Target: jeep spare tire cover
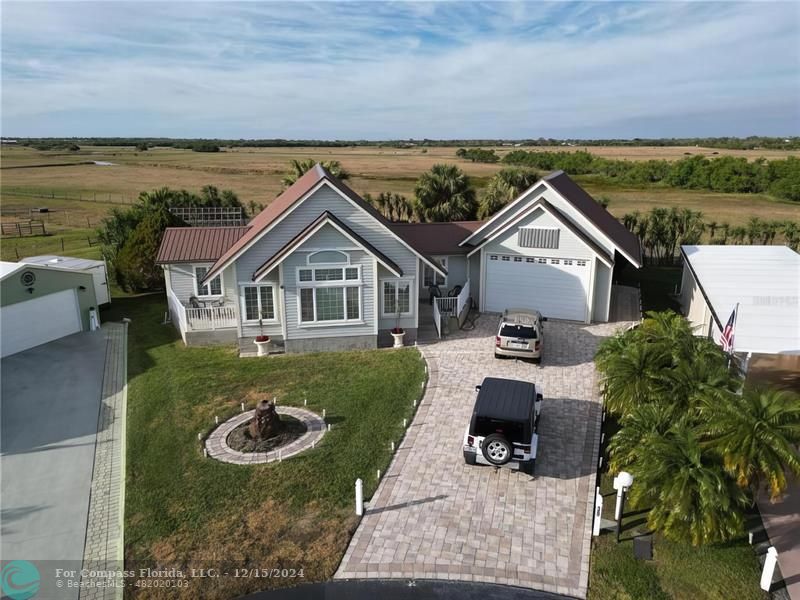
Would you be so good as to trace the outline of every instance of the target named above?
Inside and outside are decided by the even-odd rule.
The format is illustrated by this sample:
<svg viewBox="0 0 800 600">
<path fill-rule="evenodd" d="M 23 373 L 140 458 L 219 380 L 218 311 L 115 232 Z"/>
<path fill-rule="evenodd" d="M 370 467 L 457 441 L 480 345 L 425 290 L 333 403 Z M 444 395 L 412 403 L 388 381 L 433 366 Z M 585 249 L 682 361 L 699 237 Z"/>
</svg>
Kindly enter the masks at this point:
<svg viewBox="0 0 800 600">
<path fill-rule="evenodd" d="M 487 461 L 494 465 L 501 465 L 505 464 L 511 460 L 513 453 L 512 446 L 503 435 L 497 433 L 487 436 L 484 440 L 482 446 L 482 454 Z"/>
</svg>

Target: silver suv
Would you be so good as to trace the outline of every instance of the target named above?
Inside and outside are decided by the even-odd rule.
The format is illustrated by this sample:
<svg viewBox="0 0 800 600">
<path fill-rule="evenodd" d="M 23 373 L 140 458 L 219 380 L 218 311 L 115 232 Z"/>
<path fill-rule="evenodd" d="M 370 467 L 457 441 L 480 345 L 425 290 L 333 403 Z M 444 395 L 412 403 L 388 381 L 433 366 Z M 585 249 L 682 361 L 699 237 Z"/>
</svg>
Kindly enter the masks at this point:
<svg viewBox="0 0 800 600">
<path fill-rule="evenodd" d="M 507 357 L 529 358 L 538 363 L 541 359 L 543 348 L 543 322 L 548 320 L 537 311 L 525 309 L 507 309 L 503 314 L 495 340 L 495 357 Z"/>
</svg>

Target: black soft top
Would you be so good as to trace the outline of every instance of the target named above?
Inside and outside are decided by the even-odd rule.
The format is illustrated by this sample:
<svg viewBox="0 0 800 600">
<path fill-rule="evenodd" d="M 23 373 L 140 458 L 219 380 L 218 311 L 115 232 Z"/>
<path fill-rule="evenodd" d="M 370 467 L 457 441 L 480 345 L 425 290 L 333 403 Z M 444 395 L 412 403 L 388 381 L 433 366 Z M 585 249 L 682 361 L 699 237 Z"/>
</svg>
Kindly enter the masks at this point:
<svg viewBox="0 0 800 600">
<path fill-rule="evenodd" d="M 502 420 L 518 422 L 527 422 L 534 409 L 536 398 L 536 391 L 535 384 L 527 382 L 498 378 L 488 377 L 483 380 L 474 408 L 474 416 Z"/>
</svg>

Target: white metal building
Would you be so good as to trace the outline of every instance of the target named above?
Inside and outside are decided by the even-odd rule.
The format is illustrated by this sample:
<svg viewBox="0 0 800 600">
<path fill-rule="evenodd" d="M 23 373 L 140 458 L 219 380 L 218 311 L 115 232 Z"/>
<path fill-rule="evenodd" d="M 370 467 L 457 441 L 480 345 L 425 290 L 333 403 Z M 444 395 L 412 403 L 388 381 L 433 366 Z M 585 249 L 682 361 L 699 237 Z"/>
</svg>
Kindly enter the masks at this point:
<svg viewBox="0 0 800 600">
<path fill-rule="evenodd" d="M 58 267 L 62 269 L 91 272 L 94 279 L 96 298 L 96 305 L 103 305 L 111 302 L 111 298 L 109 289 L 106 264 L 104 260 L 96 260 L 81 258 L 51 255 L 40 255 L 21 259 L 23 263 L 35 265 L 46 265 Z"/>
<path fill-rule="evenodd" d="M 718 341 L 720 334 L 737 303 L 739 307 L 735 331 L 734 352 L 761 354 L 800 354 L 800 255 L 786 246 L 755 246 L 696 245 L 681 247 L 684 262 L 680 298 L 684 314 L 697 329 L 697 334 L 709 336 Z"/>
</svg>

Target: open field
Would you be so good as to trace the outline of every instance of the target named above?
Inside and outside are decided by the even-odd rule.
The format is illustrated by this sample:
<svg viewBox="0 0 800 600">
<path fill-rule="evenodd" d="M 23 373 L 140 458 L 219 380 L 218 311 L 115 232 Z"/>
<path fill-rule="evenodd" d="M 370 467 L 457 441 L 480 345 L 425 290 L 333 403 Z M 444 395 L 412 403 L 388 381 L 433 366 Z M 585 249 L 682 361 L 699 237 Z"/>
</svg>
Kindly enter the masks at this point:
<svg viewBox="0 0 800 600">
<path fill-rule="evenodd" d="M 233 348 L 185 348 L 173 326 L 161 324 L 166 305 L 163 293 L 116 300 L 101 316 L 105 320 L 133 319 L 129 331 L 127 457 L 125 524 L 125 568 L 160 567 L 234 569 L 302 569 L 302 578 L 225 577 L 190 580 L 190 588 L 138 589 L 136 596 L 147 598 L 233 598 L 255 590 L 329 579 L 338 566 L 357 521 L 353 503 L 354 481 L 363 477 L 365 498 L 369 498 L 377 488 L 376 469 L 386 472 L 391 456 L 389 442 L 401 440 L 404 419 L 413 417 L 412 401 L 419 398 L 424 377 L 423 361 L 416 349 L 305 354 L 258 359 L 240 359 Z M 260 396 L 277 397 L 282 405 L 307 406 L 319 414 L 325 409 L 332 428 L 315 448 L 283 462 L 246 466 L 227 464 L 203 457 L 198 432 L 209 433 L 217 414 L 221 420 L 239 413 L 242 400 L 251 408 Z"/>
<path fill-rule="evenodd" d="M 434 164 L 442 162 L 456 163 L 469 175 L 480 192 L 491 176 L 504 166 L 497 164 L 474 163 L 457 158 L 453 147 L 405 148 L 377 147 L 315 148 L 236 148 L 217 153 L 203 153 L 164 147 L 138 153 L 133 147 L 86 147 L 76 152 L 35 150 L 30 148 L 3 146 L 1 154 L 0 201 L 5 209 L 44 206 L 61 212 L 59 226 L 47 228 L 55 235 L 66 235 L 72 229 L 86 229 L 96 225 L 113 206 L 134 201 L 139 192 L 165 186 L 198 191 L 206 184 L 233 190 L 247 206 L 250 201 L 266 205 L 281 192 L 281 178 L 292 158 L 302 159 L 337 160 L 352 174 L 348 184 L 359 193 L 395 192 L 411 197 L 417 178 Z M 618 217 L 635 210 L 644 212 L 655 206 L 678 206 L 702 211 L 706 220 L 741 225 L 753 216 L 768 220 L 800 220 L 800 204 L 778 200 L 763 194 L 728 194 L 654 186 L 643 188 L 623 187 L 593 176 L 575 178 L 595 197 L 604 196 L 611 200 L 609 210 Z M 635 160 L 654 158 L 680 159 L 688 152 L 695 154 L 777 158 L 793 155 L 800 156 L 800 151 L 759 151 L 719 150 L 689 147 L 587 147 L 589 151 L 602 156 Z M 29 246 L 60 248 L 60 242 L 45 239 L 40 242 L 4 239 L 1 256 L 5 259 L 29 253 Z M 68 235 L 69 251 L 80 256 L 97 254 L 95 248 L 80 247 L 81 231 L 78 237 Z M 582 147 L 543 147 L 536 150 L 576 150 Z M 110 161 L 113 166 L 98 166 L 88 161 Z M 497 149 L 501 156 L 514 148 L 505 146 Z M 68 194 L 71 200 L 53 199 Z M 63 213 L 69 211 L 69 224 Z"/>
</svg>

